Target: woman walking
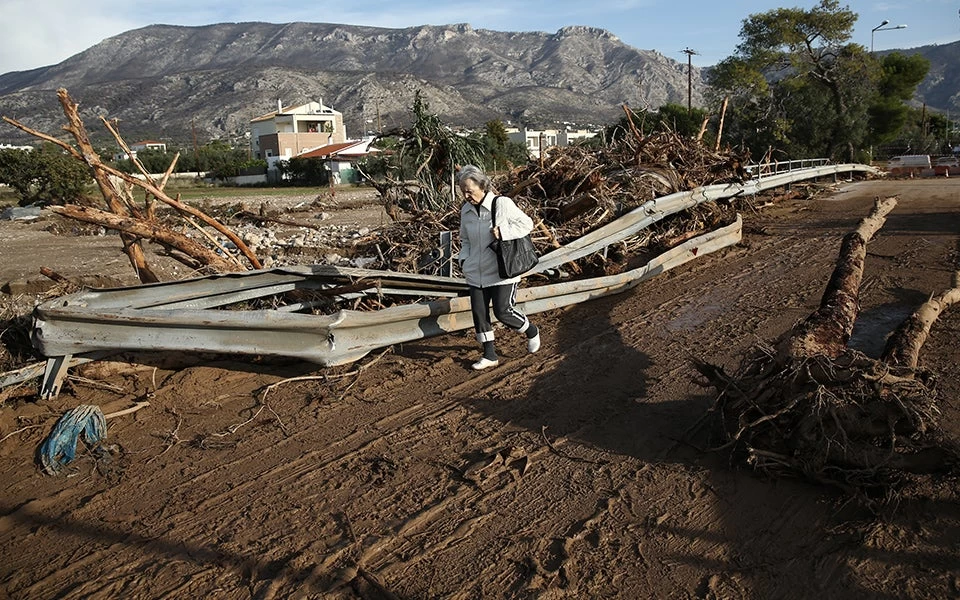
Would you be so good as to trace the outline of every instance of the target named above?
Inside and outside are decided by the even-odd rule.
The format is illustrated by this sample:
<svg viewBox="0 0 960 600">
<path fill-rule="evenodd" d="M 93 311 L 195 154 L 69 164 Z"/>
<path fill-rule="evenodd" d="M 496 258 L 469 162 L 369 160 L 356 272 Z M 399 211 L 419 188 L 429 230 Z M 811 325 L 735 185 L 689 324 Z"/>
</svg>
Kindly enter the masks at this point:
<svg viewBox="0 0 960 600">
<path fill-rule="evenodd" d="M 466 200 L 461 210 L 460 233 L 461 249 L 459 255 L 461 270 L 468 284 L 472 315 L 478 342 L 482 343 L 483 353 L 479 361 L 472 364 L 472 369 L 479 370 L 499 365 L 490 313 L 491 304 L 496 318 L 507 327 L 525 335 L 528 353 L 538 352 L 540 345 L 539 329 L 514 306 L 520 277 L 501 279 L 495 251 L 490 246 L 495 239 L 507 240 L 520 238 L 532 232 L 534 222 L 508 197 L 494 195 L 490 178 L 474 165 L 465 165 L 457 174 L 457 183 Z M 494 198 L 497 202 L 497 223 L 492 222 Z"/>
</svg>

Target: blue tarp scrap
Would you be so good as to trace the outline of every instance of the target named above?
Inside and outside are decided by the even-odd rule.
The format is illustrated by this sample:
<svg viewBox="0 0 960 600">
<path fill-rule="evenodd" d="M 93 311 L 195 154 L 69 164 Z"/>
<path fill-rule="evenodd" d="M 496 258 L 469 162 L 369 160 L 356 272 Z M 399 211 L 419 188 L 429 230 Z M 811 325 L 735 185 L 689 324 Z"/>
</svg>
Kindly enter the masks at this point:
<svg viewBox="0 0 960 600">
<path fill-rule="evenodd" d="M 55 475 L 59 473 L 67 463 L 71 462 L 75 456 L 77 443 L 81 435 L 88 446 L 93 446 L 105 439 L 107 427 L 105 418 L 100 408 L 92 405 L 79 405 L 65 413 L 58 421 L 51 432 L 41 446 L 39 452 L 39 457 L 44 469 L 48 474 Z"/>
</svg>

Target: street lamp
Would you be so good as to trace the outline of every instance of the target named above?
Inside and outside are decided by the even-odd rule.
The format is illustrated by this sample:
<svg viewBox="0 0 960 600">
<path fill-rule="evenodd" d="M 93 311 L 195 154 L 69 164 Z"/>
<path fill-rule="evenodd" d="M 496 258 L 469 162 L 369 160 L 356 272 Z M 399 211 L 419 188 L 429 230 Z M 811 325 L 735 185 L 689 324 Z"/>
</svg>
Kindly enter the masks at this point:
<svg viewBox="0 0 960 600">
<path fill-rule="evenodd" d="M 875 32 L 880 31 L 903 29 L 907 28 L 907 25 L 903 24 L 891 27 L 884 27 L 889 24 L 889 20 L 884 19 L 877 27 L 874 27 L 871 31 L 871 44 L 870 51 L 872 55 L 874 48 L 874 36 Z"/>
</svg>

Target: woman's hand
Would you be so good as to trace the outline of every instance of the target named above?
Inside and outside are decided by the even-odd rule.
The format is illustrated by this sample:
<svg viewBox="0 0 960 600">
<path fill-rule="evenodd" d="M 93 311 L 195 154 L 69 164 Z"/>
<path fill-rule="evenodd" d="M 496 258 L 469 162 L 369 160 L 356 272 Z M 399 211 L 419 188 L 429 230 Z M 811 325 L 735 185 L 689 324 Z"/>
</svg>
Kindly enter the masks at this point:
<svg viewBox="0 0 960 600">
<path fill-rule="evenodd" d="M 491 231 L 495 239 L 501 239 L 499 227 L 494 227 Z"/>
</svg>

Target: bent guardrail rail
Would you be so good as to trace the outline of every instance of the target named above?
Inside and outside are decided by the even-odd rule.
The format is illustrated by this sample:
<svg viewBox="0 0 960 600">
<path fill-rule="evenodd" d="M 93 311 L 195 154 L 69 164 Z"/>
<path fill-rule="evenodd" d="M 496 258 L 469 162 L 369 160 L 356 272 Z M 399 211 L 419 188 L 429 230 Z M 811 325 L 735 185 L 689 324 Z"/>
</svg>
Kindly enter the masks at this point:
<svg viewBox="0 0 960 600">
<path fill-rule="evenodd" d="M 705 186 L 689 191 L 676 193 L 651 200 L 614 221 L 589 233 L 542 257 L 539 264 L 532 272 L 542 272 L 591 254 L 633 235 L 663 218 L 705 202 L 730 198 L 740 195 L 750 195 L 804 180 L 855 172 L 879 174 L 881 170 L 866 165 L 849 163 L 834 165 L 824 165 L 767 175 L 738 184 L 720 184 Z"/>
<path fill-rule="evenodd" d="M 354 361 L 378 348 L 473 327 L 465 281 L 457 278 L 324 266 L 273 269 L 122 288 L 83 291 L 42 303 L 35 309 L 32 342 L 47 359 L 41 390 L 42 397 L 56 396 L 73 357 L 107 351 L 182 351 L 295 357 L 329 367 Z M 652 200 L 607 225 L 544 256 L 534 272 L 544 272 L 625 239 L 660 219 L 706 201 L 753 193 L 795 181 L 845 172 L 875 170 L 863 165 L 835 165 L 748 181 L 741 185 L 715 185 Z M 740 241 L 743 221 L 738 217 L 735 223 L 685 242 L 636 269 L 613 275 L 519 289 L 517 297 L 519 307 L 529 315 L 624 291 L 662 272 Z M 295 304 L 269 310 L 218 310 L 214 309 L 296 290 L 317 290 L 340 300 L 369 295 L 407 295 L 421 300 L 375 311 L 340 310 L 330 315 L 297 314 L 308 304 Z"/>
</svg>

